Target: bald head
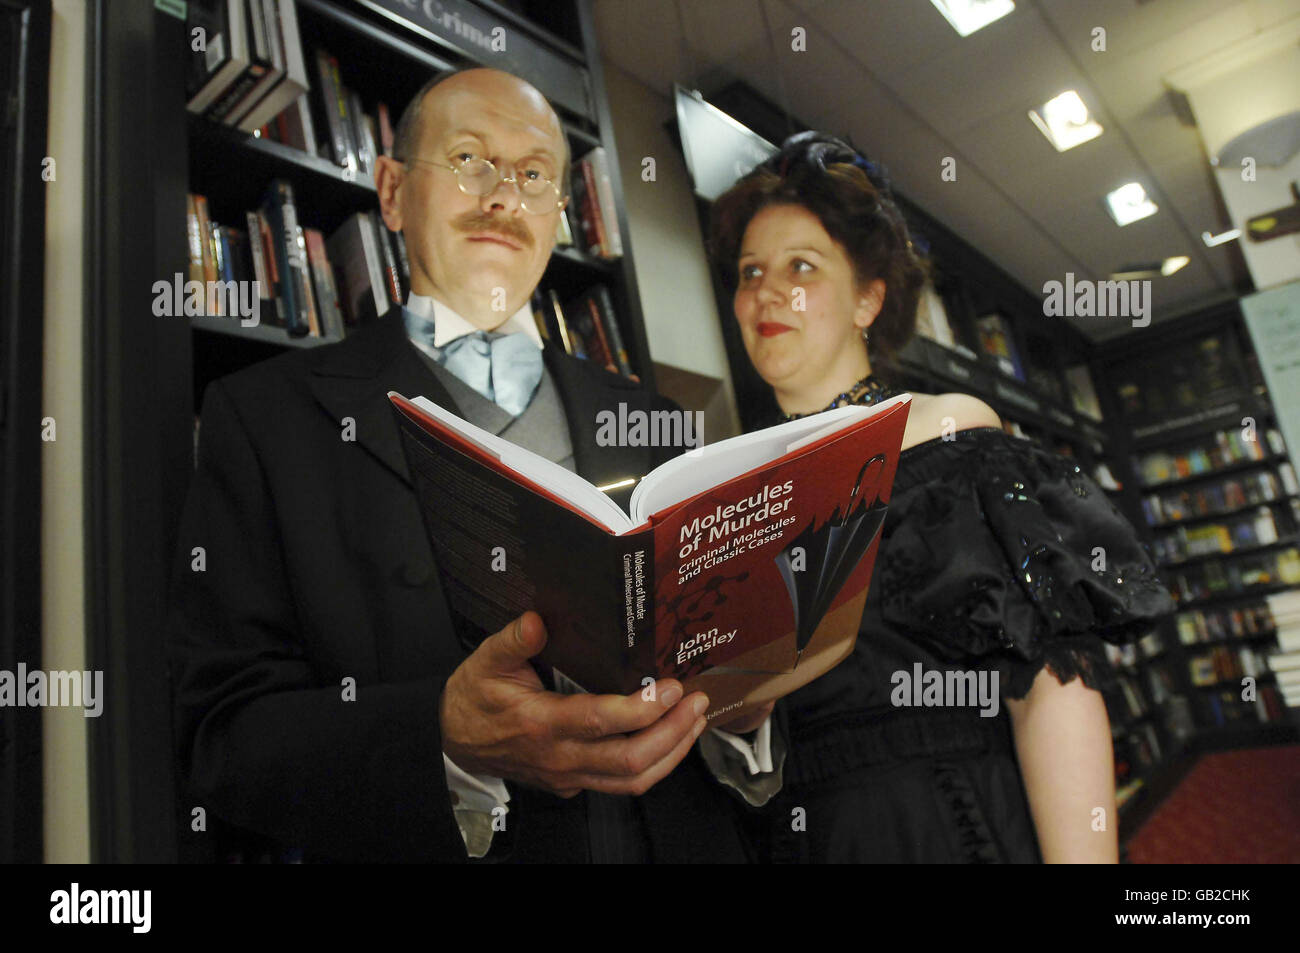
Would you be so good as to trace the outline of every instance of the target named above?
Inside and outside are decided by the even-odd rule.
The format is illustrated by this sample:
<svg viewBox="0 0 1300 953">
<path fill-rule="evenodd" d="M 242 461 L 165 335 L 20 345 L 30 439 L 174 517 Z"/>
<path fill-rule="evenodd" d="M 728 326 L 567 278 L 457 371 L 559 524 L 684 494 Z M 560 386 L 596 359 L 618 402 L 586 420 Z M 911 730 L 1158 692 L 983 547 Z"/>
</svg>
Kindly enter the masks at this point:
<svg viewBox="0 0 1300 953">
<path fill-rule="evenodd" d="M 400 162 L 420 155 L 420 148 L 432 123 L 435 140 L 441 133 L 438 125 L 450 114 L 463 113 L 466 106 L 473 108 L 476 100 L 491 102 L 491 108 L 502 112 L 519 122 L 553 134 L 560 146 L 563 175 L 556 182 L 563 194 L 568 195 L 570 156 L 568 142 L 559 118 L 543 95 L 528 82 L 507 72 L 490 68 L 474 67 L 445 72 L 428 81 L 407 105 L 400 118 L 395 134 L 393 155 Z"/>
</svg>

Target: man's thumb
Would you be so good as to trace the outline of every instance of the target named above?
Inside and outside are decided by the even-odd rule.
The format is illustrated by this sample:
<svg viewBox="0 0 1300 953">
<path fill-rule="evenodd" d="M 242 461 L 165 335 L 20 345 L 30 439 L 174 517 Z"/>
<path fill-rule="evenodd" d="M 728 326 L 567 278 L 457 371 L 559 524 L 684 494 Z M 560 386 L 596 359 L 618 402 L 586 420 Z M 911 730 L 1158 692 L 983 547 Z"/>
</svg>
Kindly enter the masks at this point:
<svg viewBox="0 0 1300 953">
<path fill-rule="evenodd" d="M 519 667 L 542 650 L 547 642 L 546 628 L 541 618 L 535 611 L 528 611 L 483 642 L 481 648 L 486 651 L 488 664 L 500 670 L 511 670 Z"/>
</svg>

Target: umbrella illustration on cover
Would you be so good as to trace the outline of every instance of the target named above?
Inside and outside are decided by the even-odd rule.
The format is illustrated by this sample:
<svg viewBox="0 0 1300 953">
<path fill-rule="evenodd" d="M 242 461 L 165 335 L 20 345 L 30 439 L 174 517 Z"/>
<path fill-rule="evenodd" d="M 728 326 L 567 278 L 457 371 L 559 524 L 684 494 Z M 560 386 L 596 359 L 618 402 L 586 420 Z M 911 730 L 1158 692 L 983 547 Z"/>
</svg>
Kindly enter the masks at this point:
<svg viewBox="0 0 1300 953">
<path fill-rule="evenodd" d="M 790 595 L 796 623 L 796 646 L 800 654 L 808 644 L 834 599 L 874 540 L 883 523 L 887 506 L 877 500 L 887 457 L 879 453 L 863 465 L 849 498 L 842 511 L 838 506 L 828 521 L 817 527 L 815 521 L 803 530 L 774 560 Z M 793 554 L 802 547 L 804 554 L 803 569 L 795 569 Z M 865 488 L 864 479 L 872 464 L 878 464 Z"/>
</svg>

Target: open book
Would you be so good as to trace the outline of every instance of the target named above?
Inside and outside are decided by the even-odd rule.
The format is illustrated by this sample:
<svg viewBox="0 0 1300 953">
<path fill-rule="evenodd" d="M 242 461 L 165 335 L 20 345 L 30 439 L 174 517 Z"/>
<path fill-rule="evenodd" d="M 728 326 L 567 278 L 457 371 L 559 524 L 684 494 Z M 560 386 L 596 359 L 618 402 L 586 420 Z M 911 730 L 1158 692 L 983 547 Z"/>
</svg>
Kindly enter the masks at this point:
<svg viewBox="0 0 1300 953">
<path fill-rule="evenodd" d="M 628 514 L 590 482 L 554 463 L 477 427 L 430 401 L 389 393 L 445 591 L 467 648 L 529 609 L 538 611 L 547 626 L 548 644 L 539 659 L 588 692 L 627 694 L 670 676 L 710 696 L 709 719 L 779 698 L 819 676 L 848 655 L 856 639 L 910 405 L 909 393 L 870 407 L 844 407 L 719 442 L 678 456 L 643 477 L 632 493 Z"/>
</svg>

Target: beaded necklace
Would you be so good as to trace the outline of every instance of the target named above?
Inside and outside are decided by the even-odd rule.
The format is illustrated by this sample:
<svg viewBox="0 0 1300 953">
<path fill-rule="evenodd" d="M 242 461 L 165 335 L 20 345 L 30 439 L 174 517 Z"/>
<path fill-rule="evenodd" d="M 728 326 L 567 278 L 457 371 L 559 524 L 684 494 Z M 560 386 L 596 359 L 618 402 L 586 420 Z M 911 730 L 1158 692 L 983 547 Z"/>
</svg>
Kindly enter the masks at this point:
<svg viewBox="0 0 1300 953">
<path fill-rule="evenodd" d="M 850 405 L 859 405 L 868 406 L 894 396 L 897 392 L 870 374 L 857 382 L 850 388 L 833 399 L 823 410 L 805 413 L 783 414 L 783 420 L 788 422 L 832 409 Z"/>
</svg>

